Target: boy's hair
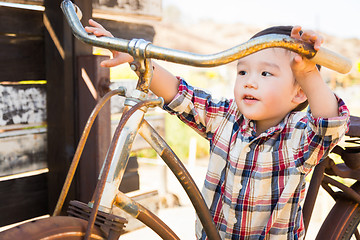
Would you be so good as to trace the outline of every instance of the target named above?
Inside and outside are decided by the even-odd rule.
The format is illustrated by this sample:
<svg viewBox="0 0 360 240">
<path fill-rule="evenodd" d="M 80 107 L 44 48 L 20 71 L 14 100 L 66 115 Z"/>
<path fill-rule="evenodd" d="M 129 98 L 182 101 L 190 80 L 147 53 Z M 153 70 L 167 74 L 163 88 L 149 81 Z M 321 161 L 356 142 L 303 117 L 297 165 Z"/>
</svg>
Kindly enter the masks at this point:
<svg viewBox="0 0 360 240">
<path fill-rule="evenodd" d="M 262 36 L 272 34 L 281 34 L 291 36 L 291 33 L 293 26 L 275 26 L 263 30 L 257 33 L 253 36 L 249 39 L 251 39 Z M 307 107 L 308 105 L 308 100 L 305 101 L 297 106 L 293 111 L 301 111 Z M 316 65 L 319 70 L 320 70 L 321 66 L 320 65 Z M 302 34 L 302 31 L 300 31 L 300 34 Z"/>
</svg>

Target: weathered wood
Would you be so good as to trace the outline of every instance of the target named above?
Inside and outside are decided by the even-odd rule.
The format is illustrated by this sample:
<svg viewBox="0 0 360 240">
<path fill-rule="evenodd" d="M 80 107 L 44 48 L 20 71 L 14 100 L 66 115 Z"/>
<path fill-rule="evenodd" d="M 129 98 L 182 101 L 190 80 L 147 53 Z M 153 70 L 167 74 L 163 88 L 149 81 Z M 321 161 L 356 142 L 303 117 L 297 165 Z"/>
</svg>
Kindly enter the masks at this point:
<svg viewBox="0 0 360 240">
<path fill-rule="evenodd" d="M 82 55 L 90 55 L 92 52 L 92 47 L 84 44 L 80 44 L 74 38 L 62 12 L 59 8 L 61 0 L 44 0 L 45 11 L 45 15 L 48 20 L 48 26 L 45 32 L 46 66 L 47 89 L 48 129 L 48 160 L 49 176 L 48 180 L 49 188 L 49 196 L 50 212 L 54 209 L 63 184 L 77 144 L 78 138 L 76 129 L 79 128 L 76 117 L 76 113 L 80 106 L 76 102 L 76 81 L 77 76 L 76 71 L 76 57 Z M 76 0 L 75 3 L 82 8 L 84 17 L 91 16 L 91 6 L 88 8 L 81 7 L 88 5 L 88 0 Z M 54 39 L 49 35 L 50 27 L 56 35 L 59 42 L 59 46 L 54 45 Z M 69 194 L 69 199 L 74 199 L 75 193 L 75 189 L 71 188 Z M 63 57 L 59 52 L 59 48 L 63 49 L 64 54 Z"/>
<path fill-rule="evenodd" d="M 25 130 L 13 131 L 11 132 L 11 136 L 6 132 L 0 134 L 0 176 L 6 176 L 45 168 L 47 167 L 46 150 L 46 128 L 40 129 Z"/>
<path fill-rule="evenodd" d="M 141 16 L 149 17 L 157 19 L 161 18 L 162 12 L 162 0 L 134 0 L 130 1 L 126 0 L 93 0 L 93 5 L 94 11 L 103 12 L 103 13 L 112 14 L 134 15 Z"/>
<path fill-rule="evenodd" d="M 1 73 L 0 77 L 0 81 L 42 80 L 46 79 L 45 78 L 44 42 L 43 31 L 43 15 L 41 11 L 37 11 L 0 6 L 0 69 Z"/>
<path fill-rule="evenodd" d="M 77 189 L 76 198 L 81 201 L 86 202 L 90 201 L 96 186 L 98 177 L 109 146 L 111 138 L 110 133 L 110 103 L 108 102 L 101 110 L 94 124 L 90 133 L 83 153 L 79 164 L 79 168 L 77 176 Z M 110 57 L 106 56 L 92 56 L 80 56 L 78 59 L 78 103 L 80 107 L 78 111 L 79 127 L 77 136 L 80 136 L 93 109 L 100 98 L 106 93 L 109 88 L 109 83 L 110 73 L 109 69 L 100 67 L 100 62 Z"/>
<path fill-rule="evenodd" d="M 38 175 L 10 180 L 4 181 L 0 181 L 0 196 L 7 196 L 0 198 L 0 226 L 3 226 L 32 218 L 44 215 L 49 213 L 48 209 L 47 188 L 47 173 L 43 173 Z"/>
<path fill-rule="evenodd" d="M 17 3 L 23 4 L 36 5 L 40 5 L 40 6 L 44 5 L 44 0 L 2 0 L 2 2 Z"/>
<path fill-rule="evenodd" d="M 29 124 L 38 123 L 39 125 L 46 121 L 47 114 L 46 107 L 46 85 L 29 85 L 25 84 L 23 85 L 0 85 L 0 126 L 10 125 L 15 124 Z"/>
<path fill-rule="evenodd" d="M 0 32 L 2 35 L 5 34 L 27 35 L 32 36 L 38 36 L 43 37 L 44 26 L 43 23 L 43 12 L 39 11 L 10 7 L 0 6 Z"/>
<path fill-rule="evenodd" d="M 44 48 L 44 41 L 42 37 L 34 36 L 36 37 L 23 36 L 19 36 L 15 37 L 11 36 L 0 36 L 0 81 L 11 81 L 34 80 L 45 80 L 45 71 Z"/>
<path fill-rule="evenodd" d="M 117 37 L 130 40 L 134 38 L 143 39 L 147 40 L 148 41 L 153 42 L 153 41 L 155 34 L 155 30 L 153 26 L 144 24 L 131 23 L 116 21 L 97 18 L 95 20 L 99 22 L 101 24 L 108 30 L 116 37 Z"/>
</svg>

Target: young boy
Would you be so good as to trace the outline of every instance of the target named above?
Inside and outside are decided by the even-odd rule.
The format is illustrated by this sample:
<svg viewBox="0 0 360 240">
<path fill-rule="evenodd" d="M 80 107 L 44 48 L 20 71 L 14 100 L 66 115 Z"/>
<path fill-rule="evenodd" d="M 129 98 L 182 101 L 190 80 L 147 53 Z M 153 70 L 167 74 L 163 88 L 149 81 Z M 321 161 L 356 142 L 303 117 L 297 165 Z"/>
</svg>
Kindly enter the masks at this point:
<svg viewBox="0 0 360 240">
<path fill-rule="evenodd" d="M 151 89 L 155 94 L 164 98 L 166 104 L 165 109 L 174 114 L 210 141 L 210 160 L 202 193 L 209 208 L 221 237 L 225 239 L 303 239 L 304 233 L 301 204 L 305 194 L 305 177 L 315 165 L 324 158 L 346 132 L 349 119 L 349 112 L 342 100 L 335 96 L 322 79 L 315 64 L 290 51 L 279 48 L 270 48 L 258 52 L 238 60 L 236 81 L 234 89 L 234 99 L 214 100 L 208 92 L 188 85 L 183 79 L 175 77 L 155 63 L 154 77 L 151 83 Z M 311 31 L 306 31 L 300 35 L 301 27 L 272 27 L 261 32 L 253 37 L 274 33 L 282 33 L 314 44 L 315 49 L 319 49 L 323 39 Z M 102 63 L 103 66 L 109 67 L 134 60 L 127 54 L 114 52 L 114 58 Z M 98 36 L 113 36 L 99 24 L 90 20 L 91 27 L 86 27 L 87 31 Z M 198 239 L 206 239 L 206 235 L 199 221 L 196 222 L 196 234 Z M 307 112 L 298 111 L 307 100 L 310 106 Z"/>
</svg>

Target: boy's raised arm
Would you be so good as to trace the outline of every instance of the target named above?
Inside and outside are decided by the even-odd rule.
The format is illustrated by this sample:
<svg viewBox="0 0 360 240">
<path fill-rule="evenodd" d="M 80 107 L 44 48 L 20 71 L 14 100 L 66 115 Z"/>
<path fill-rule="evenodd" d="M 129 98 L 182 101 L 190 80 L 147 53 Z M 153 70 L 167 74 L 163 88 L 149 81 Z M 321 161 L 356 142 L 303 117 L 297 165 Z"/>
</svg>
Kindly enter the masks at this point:
<svg viewBox="0 0 360 240">
<path fill-rule="evenodd" d="M 153 77 L 151 82 L 150 89 L 153 93 L 160 97 L 164 98 L 165 103 L 169 103 L 176 95 L 178 91 L 179 82 L 177 78 L 165 69 L 153 61 L 154 70 L 153 73 Z M 132 56 L 126 53 L 119 52 L 115 51 L 112 51 L 113 57 L 114 58 L 101 62 L 101 67 L 113 67 L 127 62 L 128 64 L 134 60 Z M 90 18 L 89 22 L 90 26 L 85 27 L 85 29 L 88 33 L 93 34 L 98 37 L 103 36 L 113 37 L 114 36 L 101 25 Z"/>
<path fill-rule="evenodd" d="M 315 118 L 320 117 L 325 118 L 338 117 L 338 105 L 337 100 L 334 94 L 329 87 L 323 80 L 318 69 L 315 64 L 305 58 L 297 54 L 295 54 L 292 65 L 292 69 L 294 73 L 296 81 L 297 81 L 307 97 L 310 107 L 312 114 Z M 299 33 L 302 27 L 294 27 L 292 31 L 292 37 L 300 39 L 314 44 L 314 49 L 319 50 L 320 46 L 323 41 L 322 37 L 321 37 L 312 31 L 304 31 L 300 37 Z"/>
</svg>

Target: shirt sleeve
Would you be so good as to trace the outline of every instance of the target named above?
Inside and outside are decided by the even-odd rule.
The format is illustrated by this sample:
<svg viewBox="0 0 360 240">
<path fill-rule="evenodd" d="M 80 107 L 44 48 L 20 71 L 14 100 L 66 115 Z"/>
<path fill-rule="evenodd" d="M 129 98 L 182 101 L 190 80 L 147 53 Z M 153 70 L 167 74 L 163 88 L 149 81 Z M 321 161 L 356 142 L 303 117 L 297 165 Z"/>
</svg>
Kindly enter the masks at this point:
<svg viewBox="0 0 360 240">
<path fill-rule="evenodd" d="M 313 167 L 319 163 L 322 159 L 326 158 L 335 145 L 338 143 L 348 130 L 350 122 L 350 114 L 348 109 L 342 99 L 341 99 L 335 95 L 337 99 L 339 116 L 331 118 L 314 118 L 309 107 L 305 117 L 300 120 L 296 125 L 292 137 L 294 141 L 294 156 L 297 168 L 304 173 L 309 173 Z"/>
<path fill-rule="evenodd" d="M 210 93 L 205 90 L 193 87 L 184 80 L 182 78 L 178 78 L 180 82 L 179 86 L 178 93 L 172 101 L 168 104 L 164 106 L 164 109 L 170 113 L 177 116 L 181 120 L 186 124 L 193 128 L 201 135 L 211 141 L 213 133 L 214 133 L 228 111 L 232 100 L 228 100 L 224 98 L 219 100 L 213 99 Z"/>
</svg>

